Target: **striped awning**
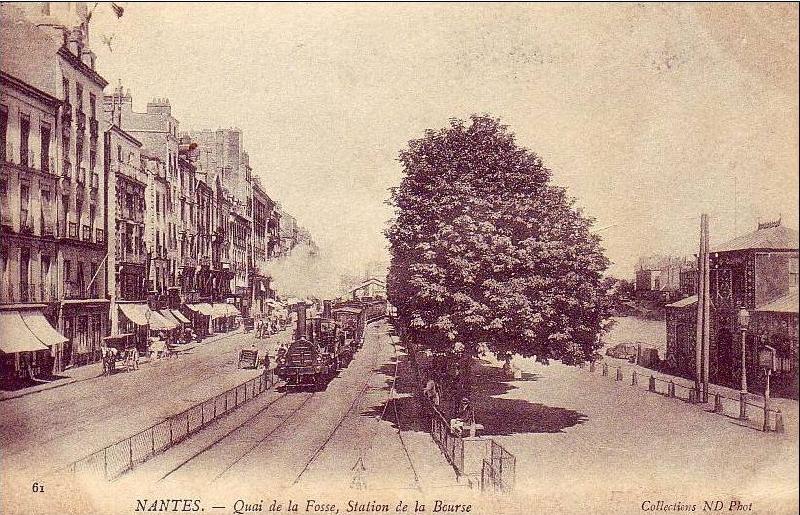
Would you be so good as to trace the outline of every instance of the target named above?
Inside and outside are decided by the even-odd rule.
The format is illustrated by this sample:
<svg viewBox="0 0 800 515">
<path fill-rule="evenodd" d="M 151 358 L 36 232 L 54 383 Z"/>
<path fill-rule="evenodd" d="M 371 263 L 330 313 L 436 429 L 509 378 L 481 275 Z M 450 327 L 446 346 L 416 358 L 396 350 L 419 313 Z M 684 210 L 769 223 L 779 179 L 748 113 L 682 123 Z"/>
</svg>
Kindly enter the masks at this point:
<svg viewBox="0 0 800 515">
<path fill-rule="evenodd" d="M 48 351 L 48 347 L 43 344 L 25 323 L 19 311 L 14 310 L 12 311 L 0 311 L 0 352 L 8 354 L 24 352 Z"/>
<path fill-rule="evenodd" d="M 197 312 L 205 316 L 213 316 L 214 311 L 212 306 L 207 303 L 200 303 L 196 304 L 187 304 L 187 307 L 193 311 Z"/>
<path fill-rule="evenodd" d="M 211 315 L 212 319 L 216 319 L 225 317 L 229 316 L 228 311 L 227 304 L 221 303 L 214 303 L 212 307 L 213 307 L 213 314 Z"/>
<path fill-rule="evenodd" d="M 157 311 L 151 311 L 149 320 L 150 324 L 150 328 L 153 330 L 172 330 L 177 328 L 178 324 L 167 319 Z"/>
<path fill-rule="evenodd" d="M 171 310 L 172 313 L 176 319 L 177 320 L 182 323 L 190 323 L 190 321 L 178 310 Z"/>
<path fill-rule="evenodd" d="M 144 326 L 148 325 L 148 318 L 150 310 L 146 304 L 135 304 L 119 303 L 118 306 L 119 309 L 125 317 L 135 324 L 140 326 Z"/>
<path fill-rule="evenodd" d="M 45 317 L 41 311 L 35 310 L 26 310 L 20 312 L 23 320 L 31 331 L 44 345 L 49 346 L 56 345 L 67 342 L 68 339 L 55 330 Z"/>
<path fill-rule="evenodd" d="M 167 320 L 175 324 L 175 327 L 180 327 L 181 323 L 172 313 L 169 309 L 164 309 L 159 311 L 160 314 Z"/>
</svg>

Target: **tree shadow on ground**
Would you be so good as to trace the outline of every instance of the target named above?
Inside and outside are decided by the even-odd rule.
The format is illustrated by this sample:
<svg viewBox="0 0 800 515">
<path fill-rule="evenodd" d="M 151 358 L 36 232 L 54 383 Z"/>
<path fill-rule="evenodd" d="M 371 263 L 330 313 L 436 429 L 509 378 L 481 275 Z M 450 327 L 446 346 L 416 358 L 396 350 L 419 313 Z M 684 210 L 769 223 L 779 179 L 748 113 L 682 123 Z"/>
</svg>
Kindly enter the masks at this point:
<svg viewBox="0 0 800 515">
<path fill-rule="evenodd" d="M 477 434 L 481 436 L 495 436 L 525 433 L 557 433 L 574 426 L 584 423 L 587 419 L 586 414 L 565 408 L 549 406 L 520 399 L 505 398 L 500 396 L 519 388 L 513 384 L 520 381 L 538 381 L 543 379 L 537 374 L 523 374 L 522 379 L 513 380 L 507 379 L 501 367 L 493 366 L 482 360 L 475 366 L 471 400 L 474 408 L 476 422 L 484 426 Z M 395 384 L 395 396 L 386 402 L 374 406 L 361 414 L 366 417 L 375 417 L 383 415 L 383 419 L 392 423 L 393 427 L 408 431 L 428 432 L 430 428 L 430 419 L 433 414 L 421 401 L 417 401 L 413 395 L 413 374 L 407 362 L 403 357 Z M 449 400 L 443 400 L 441 405 L 446 406 Z"/>
</svg>

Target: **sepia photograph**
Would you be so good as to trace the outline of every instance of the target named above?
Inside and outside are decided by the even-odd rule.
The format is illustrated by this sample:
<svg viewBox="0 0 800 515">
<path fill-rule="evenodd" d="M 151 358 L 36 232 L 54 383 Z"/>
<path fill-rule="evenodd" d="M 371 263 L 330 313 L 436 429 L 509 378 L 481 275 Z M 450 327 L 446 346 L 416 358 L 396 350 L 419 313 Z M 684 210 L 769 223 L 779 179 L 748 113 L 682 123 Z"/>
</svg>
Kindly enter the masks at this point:
<svg viewBox="0 0 800 515">
<path fill-rule="evenodd" d="M 798 84 L 798 4 L 774 2 L 0 2 L 0 514 L 135 515 L 139 513 L 501 515 L 714 513 L 795 514 L 799 512 L 798 335 L 800 91 Z"/>
</svg>

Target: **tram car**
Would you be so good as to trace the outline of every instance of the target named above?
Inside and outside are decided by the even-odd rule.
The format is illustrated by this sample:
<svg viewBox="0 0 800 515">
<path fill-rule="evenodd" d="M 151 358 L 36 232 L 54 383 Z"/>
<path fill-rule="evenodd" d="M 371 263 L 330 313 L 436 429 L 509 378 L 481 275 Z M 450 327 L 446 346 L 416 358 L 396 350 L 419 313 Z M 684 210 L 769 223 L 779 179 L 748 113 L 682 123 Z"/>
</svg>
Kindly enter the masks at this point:
<svg viewBox="0 0 800 515">
<path fill-rule="evenodd" d="M 279 351 L 276 370 L 277 376 L 291 386 L 305 384 L 323 385 L 331 379 L 339 369 L 349 364 L 353 355 L 352 347 L 346 342 L 344 332 L 334 319 L 323 310 L 322 316 L 307 317 L 306 304 L 301 303 L 296 306 L 297 323 L 294 340 L 286 350 Z M 330 313 L 329 303 L 327 311 Z"/>
<path fill-rule="evenodd" d="M 345 334 L 345 338 L 355 349 L 359 348 L 363 343 L 364 330 L 367 324 L 380 318 L 386 316 L 388 305 L 385 299 L 363 299 L 361 300 L 351 300 L 337 304 L 332 311 L 334 320 L 341 326 Z"/>
</svg>

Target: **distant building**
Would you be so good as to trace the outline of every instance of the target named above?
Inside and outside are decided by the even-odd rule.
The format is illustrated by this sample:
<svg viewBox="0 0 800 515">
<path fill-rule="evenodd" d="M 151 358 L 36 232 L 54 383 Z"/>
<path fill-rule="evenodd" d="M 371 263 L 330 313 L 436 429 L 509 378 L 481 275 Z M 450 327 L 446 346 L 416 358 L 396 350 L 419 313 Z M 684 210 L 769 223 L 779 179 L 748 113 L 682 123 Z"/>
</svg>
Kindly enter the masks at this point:
<svg viewBox="0 0 800 515">
<path fill-rule="evenodd" d="M 773 378 L 776 389 L 797 395 L 798 353 L 798 231 L 783 226 L 778 222 L 759 224 L 758 229 L 714 248 L 710 254 L 710 295 L 712 306 L 710 344 L 710 377 L 713 382 L 737 387 L 741 374 L 741 329 L 738 325 L 738 312 L 743 307 L 750 312 L 751 320 L 746 333 L 746 362 L 749 386 L 761 388 L 763 376 L 756 363 L 758 348 L 765 344 L 774 347 L 788 369 L 776 372 Z M 672 368 L 688 377 L 694 375 L 696 307 L 696 295 L 666 306 L 667 360 Z"/>
<path fill-rule="evenodd" d="M 695 265 L 692 259 L 683 257 L 665 256 L 651 256 L 639 260 L 636 272 L 635 288 L 637 297 L 641 299 L 656 301 L 670 301 L 681 295 L 681 276 L 682 272 L 693 269 Z"/>
<path fill-rule="evenodd" d="M 356 300 L 364 298 L 386 298 L 386 283 L 376 278 L 369 278 L 348 292 L 352 299 Z"/>
</svg>

